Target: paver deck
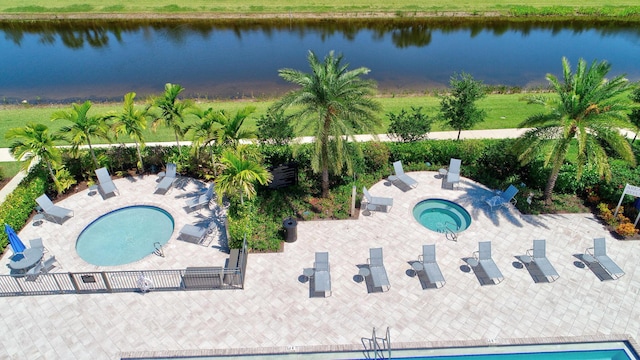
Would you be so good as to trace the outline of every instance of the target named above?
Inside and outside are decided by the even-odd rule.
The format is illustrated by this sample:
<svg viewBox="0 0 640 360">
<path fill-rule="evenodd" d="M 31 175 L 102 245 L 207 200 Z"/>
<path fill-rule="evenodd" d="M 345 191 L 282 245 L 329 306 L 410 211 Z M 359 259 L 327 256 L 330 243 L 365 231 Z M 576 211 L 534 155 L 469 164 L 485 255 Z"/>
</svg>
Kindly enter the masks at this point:
<svg viewBox="0 0 640 360">
<path fill-rule="evenodd" d="M 358 345 L 373 329 L 391 327 L 393 342 L 426 342 L 475 341 L 494 343 L 506 339 L 587 336 L 619 334 L 637 338 L 640 332 L 640 243 L 614 240 L 591 214 L 524 216 L 512 208 L 490 209 L 483 200 L 492 193 L 481 185 L 464 178 L 457 190 L 442 190 L 436 172 L 409 173 L 420 183 L 416 189 L 404 192 L 384 180 L 369 188 L 373 196 L 394 197 L 394 206 L 389 213 L 361 213 L 358 220 L 298 222 L 298 241 L 286 244 L 284 253 L 250 254 L 244 290 L 65 295 L 1 298 L 3 313 L 0 322 L 0 345 L 7 357 L 17 359 L 115 359 L 124 354 L 143 354 L 155 351 L 173 355 L 203 353 L 210 349 L 296 348 L 306 346 Z M 176 217 L 176 231 L 165 248 L 165 259 L 153 255 L 123 268 L 179 268 L 222 263 L 227 255 L 214 247 L 206 248 L 174 240 L 181 225 L 195 221 L 197 214 L 186 215 L 183 198 L 194 191 L 189 187 L 175 189 L 167 195 L 152 195 L 156 177 L 115 180 L 122 196 L 103 200 L 82 192 L 57 204 L 75 210 L 76 216 L 61 226 L 47 222 L 40 226 L 27 225 L 20 233 L 20 238 L 43 237 L 47 248 L 60 259 L 64 271 L 95 270 L 76 256 L 73 247 L 77 235 L 87 223 L 102 213 L 129 203 L 160 204 Z M 456 201 L 469 211 L 474 221 L 455 243 L 419 225 L 410 212 L 419 200 L 435 197 Z M 602 281 L 574 256 L 592 245 L 594 237 L 607 238 L 607 252 L 627 274 L 617 281 Z M 561 277 L 553 283 L 536 283 L 515 257 L 530 248 L 534 239 L 547 239 L 547 256 Z M 423 244 L 437 243 L 437 260 L 447 283 L 443 288 L 423 290 L 409 263 L 418 259 Z M 492 241 L 492 256 L 506 279 L 500 284 L 483 286 L 463 260 L 477 250 L 478 241 Z M 358 265 L 366 263 L 370 247 L 382 247 L 391 289 L 387 292 L 368 292 L 367 285 L 358 275 Z M 326 298 L 310 297 L 310 285 L 303 275 L 303 268 L 312 267 L 316 251 L 329 251 L 333 296 Z"/>
</svg>

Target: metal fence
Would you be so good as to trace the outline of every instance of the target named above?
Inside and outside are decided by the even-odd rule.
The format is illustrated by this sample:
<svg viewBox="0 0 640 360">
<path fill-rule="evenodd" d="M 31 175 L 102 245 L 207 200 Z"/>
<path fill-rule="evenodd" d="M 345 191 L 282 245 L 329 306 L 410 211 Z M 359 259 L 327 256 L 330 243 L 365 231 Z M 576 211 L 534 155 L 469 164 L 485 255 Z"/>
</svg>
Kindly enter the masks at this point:
<svg viewBox="0 0 640 360">
<path fill-rule="evenodd" d="M 14 296 L 62 294 L 105 293 L 130 292 L 196 290 L 242 289 L 244 284 L 244 277 L 246 269 L 247 249 L 245 241 L 242 249 L 233 250 L 226 267 L 189 267 L 185 269 L 174 270 L 110 271 L 53 273 L 40 274 L 36 277 L 30 276 L 0 275 L 0 297 Z"/>
</svg>

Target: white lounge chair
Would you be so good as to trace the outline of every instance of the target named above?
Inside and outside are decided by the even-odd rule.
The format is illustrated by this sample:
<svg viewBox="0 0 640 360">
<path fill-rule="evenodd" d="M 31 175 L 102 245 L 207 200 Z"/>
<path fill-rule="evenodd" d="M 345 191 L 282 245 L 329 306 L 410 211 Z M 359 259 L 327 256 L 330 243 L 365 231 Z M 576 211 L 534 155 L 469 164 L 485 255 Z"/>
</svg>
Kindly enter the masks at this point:
<svg viewBox="0 0 640 360">
<path fill-rule="evenodd" d="M 517 201 L 514 196 L 520 191 L 513 185 L 510 185 L 506 190 L 499 195 L 496 195 L 486 200 L 486 202 L 490 207 L 492 211 L 494 207 L 501 206 L 506 206 L 510 204 L 514 206 L 516 205 Z"/>
<path fill-rule="evenodd" d="M 401 182 L 405 185 L 410 188 L 414 188 L 417 187 L 418 183 L 417 181 L 406 174 L 404 173 L 402 163 L 401 161 L 397 161 L 393 163 L 393 165 L 396 179 Z"/>
<path fill-rule="evenodd" d="M 44 194 L 36 199 L 37 204 L 39 205 L 46 219 L 47 219 L 56 223 L 61 224 L 67 219 L 74 216 L 74 211 L 69 209 L 54 205 L 45 193 Z"/>
<path fill-rule="evenodd" d="M 543 275 L 549 282 L 553 282 L 559 278 L 559 275 L 548 259 L 546 257 L 546 240 L 533 240 L 533 249 L 527 250 L 527 254 L 531 259 L 531 260 L 538 268 Z"/>
<path fill-rule="evenodd" d="M 107 169 L 104 167 L 95 170 L 95 173 L 98 179 L 99 184 L 99 189 L 103 197 L 104 198 L 111 194 L 116 195 L 114 194 L 119 194 L 119 191 L 113 182 L 109 173 Z"/>
<path fill-rule="evenodd" d="M 370 275 L 371 275 L 374 287 L 380 288 L 384 291 L 390 289 L 390 283 L 387 274 L 386 270 L 383 263 L 383 253 L 382 248 L 370 248 L 370 258 L 368 259 Z"/>
<path fill-rule="evenodd" d="M 586 249 L 584 258 L 589 262 L 593 262 L 594 261 L 600 264 L 600 265 L 613 279 L 617 279 L 623 276 L 625 273 L 606 253 L 606 243 L 605 238 L 595 238 L 593 247 Z"/>
<path fill-rule="evenodd" d="M 177 239 L 180 240 L 197 244 L 199 245 L 206 236 L 208 228 L 206 227 L 199 226 L 187 224 L 183 226 L 183 228 L 179 231 L 179 235 Z"/>
<path fill-rule="evenodd" d="M 495 284 L 499 283 L 504 280 L 504 277 L 499 269 L 493 260 L 491 256 L 491 241 L 485 242 L 479 242 L 479 251 L 474 252 L 474 256 L 477 263 L 483 270 L 489 279 L 493 281 Z"/>
<path fill-rule="evenodd" d="M 454 185 L 459 185 L 460 179 L 461 160 L 459 159 L 451 158 L 449 167 L 447 173 L 443 178 L 443 187 L 453 189 Z"/>
<path fill-rule="evenodd" d="M 208 205 L 213 198 L 215 193 L 214 191 L 215 185 L 213 181 L 204 193 L 193 198 L 187 200 L 186 204 L 189 209 L 198 209 L 206 205 Z"/>
<path fill-rule="evenodd" d="M 423 253 L 418 259 L 422 265 L 423 270 L 429 280 L 429 282 L 436 285 L 436 287 L 440 287 L 444 286 L 446 282 L 442 273 L 436 261 L 435 244 L 429 245 L 423 245 Z"/>
<path fill-rule="evenodd" d="M 331 295 L 331 283 L 330 270 L 328 256 L 328 252 L 316 252 L 315 257 L 313 278 L 314 288 L 315 292 L 322 292 Z"/>
<path fill-rule="evenodd" d="M 363 193 L 365 197 L 366 205 L 366 209 L 370 211 L 377 211 L 381 208 L 385 209 L 387 213 L 393 205 L 393 199 L 384 197 L 373 197 L 368 191 L 366 187 L 363 187 Z"/>
<path fill-rule="evenodd" d="M 166 167 L 166 174 L 161 180 L 156 187 L 155 193 L 159 193 L 166 194 L 171 187 L 174 183 L 177 177 L 177 168 L 176 164 L 172 163 L 168 163 Z"/>
</svg>

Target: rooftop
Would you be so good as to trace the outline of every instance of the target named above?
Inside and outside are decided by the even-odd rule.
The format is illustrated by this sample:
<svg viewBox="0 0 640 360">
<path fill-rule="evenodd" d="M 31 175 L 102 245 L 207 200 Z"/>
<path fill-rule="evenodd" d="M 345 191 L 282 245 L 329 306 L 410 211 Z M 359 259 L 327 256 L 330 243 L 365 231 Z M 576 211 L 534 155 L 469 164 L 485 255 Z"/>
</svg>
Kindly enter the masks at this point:
<svg viewBox="0 0 640 360">
<path fill-rule="evenodd" d="M 370 337 L 372 328 L 391 329 L 392 342 L 437 344 L 475 342 L 488 344 L 546 338 L 594 337 L 616 335 L 638 338 L 640 325 L 640 247 L 636 242 L 615 240 L 591 214 L 523 215 L 510 206 L 490 210 L 483 200 L 493 193 L 482 185 L 463 178 L 459 190 L 442 190 L 437 172 L 415 172 L 409 174 L 419 182 L 418 188 L 405 192 L 383 180 L 369 189 L 373 196 L 394 197 L 394 207 L 388 212 L 361 213 L 357 220 L 299 221 L 296 242 L 286 244 L 283 253 L 249 254 L 245 290 L 217 291 L 195 291 L 37 296 L 3 298 L 3 315 L 0 321 L 0 345 L 11 359 L 78 359 L 116 359 L 124 355 L 195 355 L 242 349 L 264 348 L 294 351 L 305 348 L 361 347 L 361 339 Z M 19 234 L 24 241 L 41 236 L 48 251 L 59 259 L 62 272 L 107 269 L 183 269 L 188 266 L 222 265 L 227 256 L 221 249 L 225 241 L 214 239 L 207 248 L 176 240 L 178 229 L 220 213 L 217 209 L 188 213 L 184 208 L 186 200 L 205 185 L 184 177 L 179 185 L 166 195 L 153 194 L 157 177 L 147 176 L 114 180 L 122 195 L 105 200 L 84 190 L 56 204 L 74 210 L 76 215 L 62 225 L 46 222 L 39 225 L 29 223 Z M 151 255 L 131 265 L 103 268 L 85 263 L 75 252 L 75 240 L 85 226 L 103 213 L 132 204 L 160 205 L 174 216 L 176 230 L 164 248 L 165 258 Z M 469 211 L 474 222 L 455 242 L 421 226 L 412 216 L 413 205 L 425 198 L 442 198 L 457 202 Z M 606 237 L 608 254 L 627 274 L 618 280 L 603 281 L 576 257 L 592 245 L 595 237 Z M 547 256 L 561 277 L 553 283 L 536 283 L 516 257 L 532 247 L 533 239 L 547 239 Z M 492 241 L 492 256 L 506 279 L 499 285 L 483 285 L 463 261 L 478 249 L 478 241 Z M 436 243 L 437 260 L 447 282 L 441 289 L 423 289 L 410 264 L 421 253 L 423 244 Z M 385 293 L 371 291 L 358 275 L 358 265 L 365 264 L 371 247 L 382 247 L 391 289 Z M 309 282 L 302 276 L 304 268 L 312 267 L 316 251 L 329 251 L 333 294 L 326 298 L 311 296 Z M 6 265 L 11 250 L 0 261 Z"/>
</svg>

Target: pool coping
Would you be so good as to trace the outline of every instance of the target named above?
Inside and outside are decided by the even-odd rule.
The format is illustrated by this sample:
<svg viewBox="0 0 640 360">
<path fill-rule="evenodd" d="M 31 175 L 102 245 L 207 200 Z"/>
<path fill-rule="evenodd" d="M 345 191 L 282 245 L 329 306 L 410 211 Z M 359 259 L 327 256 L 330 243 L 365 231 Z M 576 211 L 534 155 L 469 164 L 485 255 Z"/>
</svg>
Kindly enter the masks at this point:
<svg viewBox="0 0 640 360">
<path fill-rule="evenodd" d="M 525 345 L 547 345 L 560 344 L 583 343 L 625 342 L 636 354 L 640 354 L 640 345 L 630 336 L 618 334 L 603 335 L 593 336 L 578 336 L 544 337 L 501 339 L 457 341 L 437 341 L 403 342 L 395 343 L 391 341 L 391 350 L 441 349 L 483 347 L 491 347 Z M 341 344 L 335 345 L 298 346 L 278 347 L 243 348 L 183 350 L 169 351 L 139 351 L 118 353 L 118 359 L 133 359 L 187 357 L 245 356 L 276 355 L 286 355 L 343 352 L 361 352 L 366 351 L 361 344 Z"/>
</svg>

